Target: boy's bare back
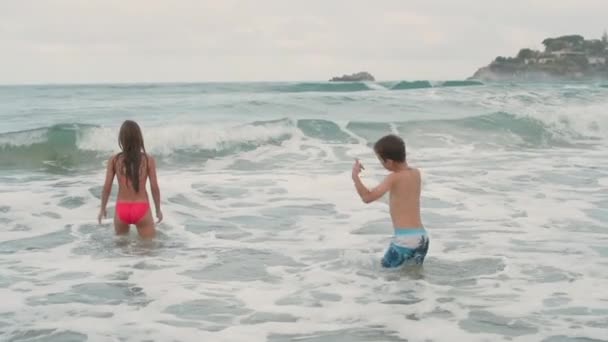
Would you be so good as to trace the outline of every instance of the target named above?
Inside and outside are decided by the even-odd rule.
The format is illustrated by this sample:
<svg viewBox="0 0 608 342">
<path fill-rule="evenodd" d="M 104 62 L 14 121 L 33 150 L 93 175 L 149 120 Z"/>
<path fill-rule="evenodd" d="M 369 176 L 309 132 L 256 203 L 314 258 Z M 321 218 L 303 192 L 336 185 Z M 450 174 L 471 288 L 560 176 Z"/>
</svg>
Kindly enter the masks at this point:
<svg viewBox="0 0 608 342">
<path fill-rule="evenodd" d="M 388 176 L 391 180 L 390 193 L 390 212 L 394 228 L 418 228 L 422 227 L 420 212 L 421 176 L 419 169 L 409 167 L 403 170 L 395 172 Z"/>
</svg>

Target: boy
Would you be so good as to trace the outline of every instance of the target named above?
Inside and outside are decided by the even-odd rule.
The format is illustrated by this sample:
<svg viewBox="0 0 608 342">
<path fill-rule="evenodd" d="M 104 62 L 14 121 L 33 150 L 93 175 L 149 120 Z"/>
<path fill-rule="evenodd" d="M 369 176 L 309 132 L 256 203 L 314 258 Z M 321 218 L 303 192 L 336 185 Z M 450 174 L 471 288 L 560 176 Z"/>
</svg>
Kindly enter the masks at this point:
<svg viewBox="0 0 608 342">
<path fill-rule="evenodd" d="M 382 266 L 386 268 L 398 267 L 410 262 L 421 266 L 429 248 L 429 239 L 420 219 L 420 203 L 421 181 L 420 170 L 409 167 L 406 161 L 406 152 L 404 140 L 394 135 L 387 135 L 376 142 L 374 150 L 379 160 L 384 167 L 391 172 L 382 183 L 370 191 L 361 182 L 359 175 L 363 167 L 357 159 L 352 170 L 352 177 L 357 191 L 363 202 L 370 203 L 382 197 L 386 192 L 390 192 L 390 212 L 395 234 L 388 249 L 381 262 Z"/>
</svg>

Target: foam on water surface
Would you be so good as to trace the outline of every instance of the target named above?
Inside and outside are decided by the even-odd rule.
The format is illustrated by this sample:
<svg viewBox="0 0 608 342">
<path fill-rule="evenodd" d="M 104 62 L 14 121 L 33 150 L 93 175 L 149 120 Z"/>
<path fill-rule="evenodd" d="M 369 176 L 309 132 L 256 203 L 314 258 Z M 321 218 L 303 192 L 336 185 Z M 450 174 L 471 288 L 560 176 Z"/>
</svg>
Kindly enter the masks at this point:
<svg viewBox="0 0 608 342">
<path fill-rule="evenodd" d="M 265 103 L 287 103 L 308 108 L 287 116 L 278 114 L 260 121 L 248 114 L 203 128 L 205 113 L 166 128 L 155 124 L 155 114 L 143 118 L 145 142 L 164 159 L 159 172 L 165 220 L 159 227 L 159 236 L 152 244 L 138 240 L 134 231 L 127 237 L 114 237 L 110 218 L 100 225 L 95 222 L 106 154 L 115 148 L 115 122 L 79 116 L 70 120 L 93 125 L 75 128 L 74 145 L 60 128 L 52 128 L 53 149 L 71 153 L 76 149 L 96 150 L 91 168 L 74 162 L 75 170 L 33 169 L 24 164 L 17 172 L 12 164 L 0 170 L 0 339 L 10 341 L 601 341 L 606 341 L 608 328 L 608 272 L 608 194 L 608 156 L 605 143 L 605 100 L 597 89 L 515 88 L 508 90 L 491 86 L 420 89 L 405 91 L 348 89 L 350 95 L 307 91 L 308 85 L 287 85 L 274 99 L 259 89 L 246 96 L 263 110 Z M 360 158 L 366 166 L 363 181 L 371 186 L 385 175 L 368 145 L 387 132 L 399 132 L 407 139 L 409 160 L 424 171 L 423 218 L 432 240 L 424 269 L 386 271 L 378 263 L 390 239 L 391 227 L 385 200 L 366 206 L 356 197 L 349 174 L 353 158 Z M 331 112 L 337 108 L 348 110 L 355 103 L 389 109 L 399 100 L 425 109 L 433 123 L 412 112 L 374 117 L 356 111 L 350 119 Z M 46 141 L 48 135 L 38 133 L 0 140 L 4 153 Z M 190 87 L 146 88 L 139 91 L 159 95 L 158 105 L 168 110 L 166 92 L 178 97 L 193 97 Z M 130 87 L 104 89 L 132 104 L 138 101 Z M 329 101 L 327 117 L 319 118 L 315 113 L 319 101 Z M 201 161 L 189 150 L 215 150 Z M 447 115 L 438 98 L 452 105 L 455 113 Z M 220 90 L 208 99 L 227 101 Z M 569 122 L 550 116 L 553 108 Z M 584 91 L 586 95 L 566 96 L 565 92 Z M 85 95 L 83 106 L 97 103 Z M 44 122 L 42 127 L 53 127 L 57 122 Z M 466 117 L 458 109 L 471 108 Z M 581 123 L 574 120 L 581 109 Z M 18 126 L 13 132 L 32 128 Z M 52 90 L 52 94 L 75 90 Z"/>
</svg>

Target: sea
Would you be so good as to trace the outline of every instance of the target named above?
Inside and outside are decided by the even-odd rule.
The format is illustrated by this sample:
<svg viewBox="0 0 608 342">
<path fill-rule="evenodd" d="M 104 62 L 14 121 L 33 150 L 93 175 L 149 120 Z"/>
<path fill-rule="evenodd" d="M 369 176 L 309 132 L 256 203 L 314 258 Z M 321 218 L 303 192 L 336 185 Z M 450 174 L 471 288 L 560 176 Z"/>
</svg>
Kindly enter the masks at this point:
<svg viewBox="0 0 608 342">
<path fill-rule="evenodd" d="M 345 341 L 490 341 L 591 342 L 608 341 L 608 85 L 604 83 L 482 83 L 473 81 L 366 83 L 291 82 L 251 83 L 51 85 L 0 86 L 0 340 L 13 342 L 150 341 Z M 358 198 L 351 180 L 351 166 L 357 157 L 364 164 L 363 182 L 372 188 L 386 175 L 371 148 L 376 139 L 394 132 L 405 139 L 409 164 L 422 170 L 422 218 L 431 242 L 423 268 L 381 269 L 380 260 L 391 239 L 392 228 L 386 199 L 367 205 Z M 159 236 L 152 242 L 141 241 L 134 230 L 125 238 L 112 233 L 116 184 L 109 203 L 109 218 L 97 224 L 106 160 L 118 150 L 118 129 L 125 119 L 137 120 L 143 131 L 146 150 L 157 159 L 164 221 L 157 226 Z"/>
</svg>

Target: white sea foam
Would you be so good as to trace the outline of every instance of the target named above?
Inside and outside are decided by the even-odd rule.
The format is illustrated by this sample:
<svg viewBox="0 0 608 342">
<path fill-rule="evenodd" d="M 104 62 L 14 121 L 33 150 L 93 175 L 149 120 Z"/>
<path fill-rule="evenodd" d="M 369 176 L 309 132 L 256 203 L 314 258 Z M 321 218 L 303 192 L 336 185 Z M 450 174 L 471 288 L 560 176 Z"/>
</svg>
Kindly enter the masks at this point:
<svg viewBox="0 0 608 342">
<path fill-rule="evenodd" d="M 170 154 L 178 150 L 194 150 L 198 149 L 211 150 L 217 150 L 239 144 L 260 144 L 289 136 L 294 133 L 295 128 L 287 122 L 267 125 L 220 124 L 188 125 L 181 125 L 150 127 L 145 130 L 145 143 L 149 152 L 159 154 Z M 79 136 L 78 147 L 83 150 L 104 151 L 114 151 L 118 149 L 116 127 L 92 128 Z"/>
<path fill-rule="evenodd" d="M 3 147 L 26 146 L 39 143 L 46 141 L 47 135 L 47 131 L 43 129 L 41 130 L 35 130 L 20 132 L 11 133 L 7 133 L 0 135 L 0 149 Z"/>
<path fill-rule="evenodd" d="M 378 262 L 390 240 L 391 227 L 386 200 L 366 206 L 356 196 L 349 173 L 354 158 L 360 158 L 366 166 L 362 180 L 372 187 L 385 175 L 361 130 L 346 130 L 345 120 L 337 120 L 349 139 L 333 141 L 312 137 L 288 122 L 259 126 L 228 124 L 213 127 L 168 125 L 167 129 L 144 127 L 146 142 L 152 153 L 167 153 L 192 146 L 210 150 L 231 142 L 264 141 L 289 133 L 291 139 L 213 158 L 197 168 L 159 168 L 164 217 L 156 243 L 146 245 L 135 237 L 115 238 L 110 216 L 101 226 L 96 223 L 103 170 L 67 175 L 1 171 L 0 192 L 0 296 L 5 299 L 0 307 L 0 335 L 8 339 L 31 338 L 54 340 L 129 341 L 286 341 L 290 340 L 341 341 L 559 341 L 558 337 L 603 340 L 608 323 L 607 298 L 608 275 L 607 187 L 608 154 L 601 144 L 586 147 L 480 148 L 476 142 L 462 143 L 446 130 L 433 136 L 442 142 L 428 146 L 414 140 L 407 155 L 413 166 L 423 169 L 423 220 L 431 238 L 429 252 L 423 271 L 385 271 Z M 87 128 L 77 137 L 80 149 L 112 151 L 116 142 L 116 129 Z M 442 90 L 439 96 L 448 96 L 453 90 Z M 460 90 L 464 95 L 481 90 Z M 111 217 L 114 197 L 109 206 Z"/>
</svg>

